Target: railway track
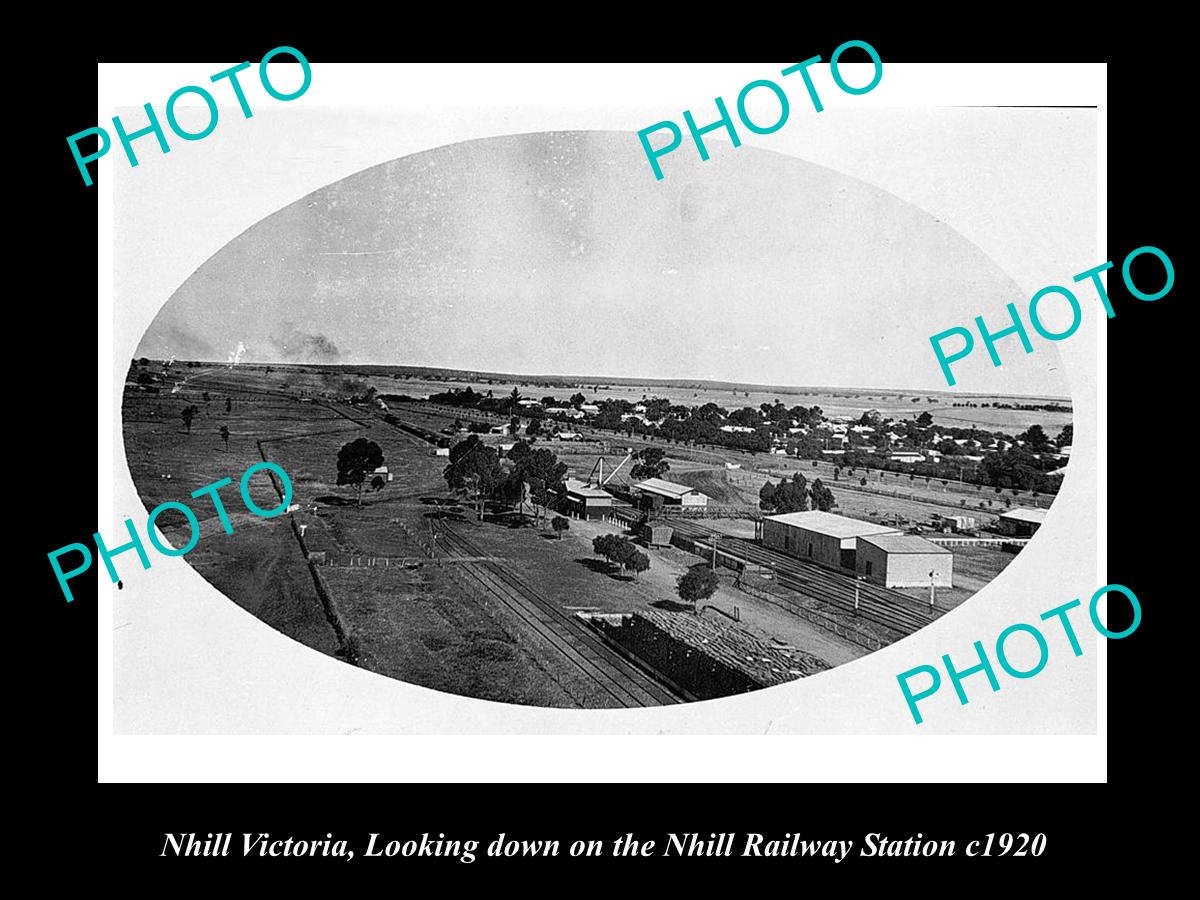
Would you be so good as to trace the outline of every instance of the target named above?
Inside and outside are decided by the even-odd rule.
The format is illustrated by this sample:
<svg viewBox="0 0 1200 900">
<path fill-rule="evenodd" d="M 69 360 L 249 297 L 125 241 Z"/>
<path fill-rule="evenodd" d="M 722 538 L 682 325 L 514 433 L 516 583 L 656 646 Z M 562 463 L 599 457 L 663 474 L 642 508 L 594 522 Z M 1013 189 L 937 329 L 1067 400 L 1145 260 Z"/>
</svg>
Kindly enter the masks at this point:
<svg viewBox="0 0 1200 900">
<path fill-rule="evenodd" d="M 612 699 L 618 706 L 631 708 L 681 703 L 685 699 L 608 646 L 605 641 L 577 618 L 558 607 L 552 600 L 497 563 L 474 561 L 460 563 L 461 570 L 471 577 L 558 652 L 603 694 Z M 466 557 L 488 557 L 486 553 L 442 519 L 436 536 L 444 548 Z"/>
<path fill-rule="evenodd" d="M 775 574 L 777 583 L 813 598 L 853 613 L 856 580 L 808 562 L 784 557 L 748 540 L 729 536 L 697 522 L 684 520 L 670 520 L 671 527 L 684 536 L 709 542 L 716 536 L 719 550 L 771 569 Z M 933 621 L 940 613 L 935 611 L 933 615 L 915 599 L 903 594 L 866 583 L 858 583 L 860 601 L 858 616 L 905 635 L 910 634 Z"/>
</svg>

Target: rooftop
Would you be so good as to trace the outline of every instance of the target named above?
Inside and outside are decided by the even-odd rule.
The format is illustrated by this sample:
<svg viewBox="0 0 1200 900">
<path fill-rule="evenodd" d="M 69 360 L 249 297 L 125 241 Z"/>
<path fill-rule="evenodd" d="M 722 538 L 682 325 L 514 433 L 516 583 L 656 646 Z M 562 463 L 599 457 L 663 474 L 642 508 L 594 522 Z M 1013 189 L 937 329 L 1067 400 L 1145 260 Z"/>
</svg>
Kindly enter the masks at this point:
<svg viewBox="0 0 1200 900">
<path fill-rule="evenodd" d="M 880 534 L 882 535 L 865 536 L 860 539 L 888 553 L 909 554 L 951 554 L 950 550 L 932 543 L 916 535 L 896 534 Z"/>
<path fill-rule="evenodd" d="M 1043 524 L 1048 510 L 1042 509 L 1017 508 L 1000 514 L 1000 518 Z"/>
<path fill-rule="evenodd" d="M 679 497 L 689 493 L 700 493 L 695 488 L 657 478 L 650 478 L 633 485 L 637 489 Z"/>
<path fill-rule="evenodd" d="M 898 529 L 889 526 L 885 526 L 822 511 L 805 511 L 769 516 L 765 519 L 839 538 L 845 538 L 879 534 L 899 534 Z"/>
<path fill-rule="evenodd" d="M 599 487 L 591 486 L 586 482 L 573 478 L 568 478 L 565 483 L 566 488 L 568 492 L 582 497 L 599 498 L 611 498 L 610 494 Z"/>
</svg>

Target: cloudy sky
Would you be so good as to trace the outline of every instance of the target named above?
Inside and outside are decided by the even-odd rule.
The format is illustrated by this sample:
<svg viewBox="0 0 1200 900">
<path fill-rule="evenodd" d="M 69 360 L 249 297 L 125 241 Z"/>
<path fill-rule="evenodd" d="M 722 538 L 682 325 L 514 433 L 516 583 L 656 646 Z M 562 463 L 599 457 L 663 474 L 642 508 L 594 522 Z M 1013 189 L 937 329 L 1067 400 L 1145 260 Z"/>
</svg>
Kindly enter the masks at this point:
<svg viewBox="0 0 1200 900">
<path fill-rule="evenodd" d="M 999 329 L 1006 302 L 1027 303 L 1024 292 L 977 248 L 936 218 L 880 189 L 800 159 L 756 148 L 713 144 L 713 159 L 702 163 L 694 152 L 672 154 L 662 182 L 650 177 L 637 141 L 629 133 L 590 131 L 528 134 L 464 142 L 405 157 L 343 179 L 286 207 L 240 235 L 198 269 L 168 300 L 139 344 L 139 356 L 223 359 L 242 342 L 246 360 L 426 365 L 513 372 L 714 379 L 768 384 L 946 388 L 928 342 L 930 334 L 989 313 Z M 1067 395 L 1054 348 L 1044 344 L 1006 373 L 1005 392 Z"/>
</svg>

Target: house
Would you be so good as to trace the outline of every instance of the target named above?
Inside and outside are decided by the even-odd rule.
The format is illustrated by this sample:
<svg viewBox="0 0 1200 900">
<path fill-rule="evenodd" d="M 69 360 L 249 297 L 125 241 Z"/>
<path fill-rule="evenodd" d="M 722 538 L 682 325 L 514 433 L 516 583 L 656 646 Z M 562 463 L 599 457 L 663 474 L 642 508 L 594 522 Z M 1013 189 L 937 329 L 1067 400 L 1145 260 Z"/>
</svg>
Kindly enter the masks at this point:
<svg viewBox="0 0 1200 900">
<path fill-rule="evenodd" d="M 375 469 L 374 469 L 369 480 L 373 480 L 377 476 L 382 477 L 385 482 L 389 482 L 393 481 L 393 474 L 390 473 L 387 466 L 381 466 Z"/>
</svg>

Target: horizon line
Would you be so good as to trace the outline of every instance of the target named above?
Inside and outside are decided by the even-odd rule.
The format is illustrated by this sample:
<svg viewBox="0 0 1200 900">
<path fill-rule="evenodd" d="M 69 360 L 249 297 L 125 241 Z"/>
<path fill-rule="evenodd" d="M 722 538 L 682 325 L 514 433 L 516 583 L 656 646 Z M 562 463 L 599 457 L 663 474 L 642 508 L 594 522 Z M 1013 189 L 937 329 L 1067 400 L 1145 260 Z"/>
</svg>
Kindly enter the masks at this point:
<svg viewBox="0 0 1200 900">
<path fill-rule="evenodd" d="M 1013 393 L 961 392 L 930 388 L 824 385 L 785 385 L 727 381 L 716 378 L 688 376 L 663 376 L 647 377 L 623 375 L 595 375 L 499 372 L 474 368 L 383 363 L 307 362 L 257 360 L 239 362 L 235 366 L 285 366 L 299 368 L 348 368 L 364 367 L 422 371 L 455 374 L 468 374 L 496 379 L 545 380 L 569 381 L 579 384 L 590 382 L 626 382 L 649 385 L 666 382 L 704 383 L 710 385 L 728 385 L 730 389 L 769 391 L 849 391 L 902 394 L 926 393 L 952 397 L 994 397 L 1065 401 L 1073 405 L 1073 398 L 1058 395 Z M 229 361 L 185 359 L 181 361 L 229 367 Z"/>
</svg>

